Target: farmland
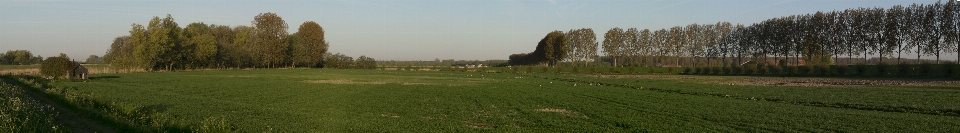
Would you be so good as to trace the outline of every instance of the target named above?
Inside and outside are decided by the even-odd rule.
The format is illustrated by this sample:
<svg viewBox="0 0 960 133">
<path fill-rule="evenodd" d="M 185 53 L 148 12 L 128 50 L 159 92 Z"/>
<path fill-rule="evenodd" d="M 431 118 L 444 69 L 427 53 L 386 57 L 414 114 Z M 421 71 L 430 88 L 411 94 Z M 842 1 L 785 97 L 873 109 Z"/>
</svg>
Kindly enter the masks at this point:
<svg viewBox="0 0 960 133">
<path fill-rule="evenodd" d="M 112 125 L 124 127 L 125 122 L 133 130 L 147 131 L 184 129 L 218 122 L 231 130 L 242 132 L 399 132 L 431 131 L 462 132 L 493 131 L 520 132 L 588 131 L 593 132 L 688 132 L 692 131 L 741 132 L 763 131 L 786 132 L 908 131 L 951 132 L 960 131 L 960 120 L 957 113 L 960 108 L 960 90 L 956 81 L 920 80 L 904 80 L 899 84 L 830 84 L 873 82 L 884 83 L 886 79 L 786 78 L 776 77 L 657 75 L 614 75 L 535 73 L 500 73 L 370 70 L 306 69 L 270 69 L 266 70 L 234 70 L 112 74 L 95 74 L 86 82 L 54 81 L 49 84 L 60 90 L 47 92 L 70 94 L 98 103 L 109 103 L 99 110 L 120 110 L 119 117 L 103 117 L 103 119 L 129 119 L 141 112 L 150 112 L 135 118 L 152 120 L 103 120 Z M 151 123 L 173 123 L 166 126 L 143 126 Z"/>
</svg>

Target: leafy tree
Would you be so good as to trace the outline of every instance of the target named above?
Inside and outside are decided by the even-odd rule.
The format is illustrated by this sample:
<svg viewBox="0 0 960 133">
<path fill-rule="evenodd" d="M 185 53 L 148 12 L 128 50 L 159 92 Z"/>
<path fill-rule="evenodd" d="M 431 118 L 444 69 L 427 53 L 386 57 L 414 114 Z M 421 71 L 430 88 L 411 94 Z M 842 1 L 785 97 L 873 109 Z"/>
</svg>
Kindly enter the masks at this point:
<svg viewBox="0 0 960 133">
<path fill-rule="evenodd" d="M 297 51 L 298 54 L 292 55 L 295 60 L 295 62 L 298 62 L 305 66 L 312 67 L 317 65 L 324 57 L 324 53 L 326 53 L 328 48 L 328 44 L 325 40 L 324 35 L 324 31 L 320 25 L 315 22 L 311 21 L 307 21 L 302 24 L 295 35 L 300 39 L 302 46 L 291 46 L 291 48 L 302 48 L 302 50 L 290 50 L 293 51 Z M 290 43 L 293 45 L 297 43 Z M 295 39 L 291 39 L 292 42 Z"/>
<path fill-rule="evenodd" d="M 548 61 L 550 65 L 556 65 L 556 63 L 566 58 L 569 50 L 566 48 L 568 48 L 564 42 L 564 33 L 561 31 L 555 31 L 548 33 L 547 37 L 545 37 L 544 42 L 545 43 L 544 50 L 544 58 Z"/>
<path fill-rule="evenodd" d="M 91 64 L 99 64 L 103 63 L 101 57 L 96 55 L 90 55 L 84 62 L 84 63 Z"/>
<path fill-rule="evenodd" d="M 618 62 L 623 56 L 624 50 L 623 46 L 626 41 L 624 35 L 625 35 L 624 31 L 620 28 L 615 27 L 615 28 L 610 29 L 604 36 L 603 45 L 603 51 L 606 55 L 607 56 L 612 58 L 613 60 L 613 66 L 616 67 Z"/>
<path fill-rule="evenodd" d="M 252 21 L 255 28 L 254 34 L 258 43 L 257 44 L 257 54 L 259 55 L 259 59 L 263 62 L 259 65 L 271 68 L 276 67 L 284 62 L 287 58 L 286 53 L 289 46 L 287 42 L 288 33 L 287 32 L 288 27 L 284 20 L 279 16 L 277 14 L 268 12 L 269 13 L 262 13 L 254 17 L 254 21 Z"/>
<path fill-rule="evenodd" d="M 9 50 L 4 54 L 0 54 L 0 64 L 13 65 L 28 65 L 36 63 L 36 59 L 30 51 L 24 50 Z"/>
<path fill-rule="evenodd" d="M 193 69 L 202 67 L 206 67 L 208 64 L 212 64 L 215 56 L 218 50 L 217 43 L 217 39 L 210 31 L 209 26 L 202 23 L 193 23 L 189 24 L 183 31 L 182 36 L 185 41 L 183 42 L 181 47 L 176 51 L 180 53 L 179 56 L 184 64 L 186 68 Z"/>
<path fill-rule="evenodd" d="M 375 69 L 377 68 L 377 64 L 375 59 L 373 58 L 361 55 L 356 61 L 357 67 L 357 68 L 362 69 Z"/>
<path fill-rule="evenodd" d="M 68 69 L 72 64 L 72 62 L 65 58 L 61 57 L 48 57 L 41 65 L 41 75 L 46 76 L 54 77 L 55 78 L 64 76 Z"/>
</svg>

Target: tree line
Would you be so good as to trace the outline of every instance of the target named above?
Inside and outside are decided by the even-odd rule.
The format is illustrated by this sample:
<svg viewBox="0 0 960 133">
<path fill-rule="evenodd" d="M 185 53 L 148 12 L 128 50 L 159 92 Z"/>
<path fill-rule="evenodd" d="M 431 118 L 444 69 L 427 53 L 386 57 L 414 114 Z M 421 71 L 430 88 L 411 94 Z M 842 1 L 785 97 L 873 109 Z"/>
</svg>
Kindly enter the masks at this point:
<svg viewBox="0 0 960 133">
<path fill-rule="evenodd" d="M 715 24 L 692 24 L 656 30 L 629 28 L 625 30 L 620 28 L 612 28 L 605 33 L 602 48 L 605 58 L 609 58 L 614 66 L 626 64 L 641 64 L 657 66 L 695 66 L 699 65 L 720 66 L 739 65 L 749 61 L 762 63 L 772 61 L 777 65 L 795 65 L 806 64 L 821 65 L 844 64 L 834 61 L 845 55 L 847 58 L 860 57 L 866 62 L 868 56 L 874 55 L 882 58 L 896 56 L 897 63 L 909 63 L 900 61 L 902 54 L 915 54 L 918 62 L 921 56 L 934 56 L 939 64 L 941 55 L 960 51 L 960 30 L 960 12 L 955 1 L 945 3 L 937 2 L 933 4 L 914 4 L 907 6 L 898 5 L 888 8 L 853 8 L 840 11 L 818 12 L 811 14 L 793 15 L 770 19 L 748 25 L 719 22 Z M 560 33 L 551 32 L 540 43 L 535 51 L 531 53 L 510 55 L 511 65 L 555 65 L 555 61 L 583 62 L 600 61 L 602 57 L 596 55 L 597 46 L 591 29 L 581 29 Z M 562 35 L 560 44 L 545 43 L 548 37 Z M 548 49 L 548 47 L 562 47 L 559 49 Z M 547 55 L 551 52 L 562 56 Z"/>
<path fill-rule="evenodd" d="M 105 63 L 109 63 L 113 67 L 123 69 L 172 70 L 212 68 L 267 68 L 290 67 L 322 67 L 329 44 L 325 41 L 323 28 L 315 22 L 307 21 L 300 25 L 296 33 L 289 34 L 286 22 L 277 14 L 268 12 L 259 14 L 255 16 L 251 26 L 242 25 L 233 27 L 224 25 L 206 24 L 198 22 L 188 24 L 185 28 L 181 28 L 169 14 L 164 19 L 156 16 L 146 25 L 134 23 L 128 35 L 115 38 L 108 51 L 100 60 Z"/>
<path fill-rule="evenodd" d="M 42 62 L 43 57 L 39 56 L 40 55 L 34 56 L 30 51 L 24 50 L 9 50 L 5 53 L 0 53 L 0 65 L 27 65 L 36 64 Z"/>
</svg>

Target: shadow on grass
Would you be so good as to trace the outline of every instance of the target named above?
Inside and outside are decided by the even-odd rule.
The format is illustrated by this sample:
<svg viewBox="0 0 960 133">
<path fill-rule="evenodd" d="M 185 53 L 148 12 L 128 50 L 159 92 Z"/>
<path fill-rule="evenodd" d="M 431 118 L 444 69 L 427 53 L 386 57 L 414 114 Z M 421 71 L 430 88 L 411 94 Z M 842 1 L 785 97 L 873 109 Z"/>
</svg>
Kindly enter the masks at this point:
<svg viewBox="0 0 960 133">
<path fill-rule="evenodd" d="M 105 79 L 110 79 L 119 78 L 119 76 L 96 76 L 94 77 L 89 77 L 90 80 Z"/>
</svg>

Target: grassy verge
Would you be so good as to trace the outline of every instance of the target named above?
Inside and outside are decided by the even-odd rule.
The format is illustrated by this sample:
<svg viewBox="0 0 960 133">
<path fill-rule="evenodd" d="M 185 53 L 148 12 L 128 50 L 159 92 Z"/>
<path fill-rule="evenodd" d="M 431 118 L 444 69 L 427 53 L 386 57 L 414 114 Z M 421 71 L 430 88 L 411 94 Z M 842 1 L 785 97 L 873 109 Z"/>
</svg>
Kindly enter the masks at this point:
<svg viewBox="0 0 960 133">
<path fill-rule="evenodd" d="M 66 82 L 81 82 L 74 80 L 49 80 L 32 77 L 26 78 L 4 76 L 2 79 L 6 81 L 15 81 L 11 84 L 26 88 L 26 90 L 38 92 L 64 106 L 70 111 L 83 115 L 82 117 L 90 118 L 106 127 L 118 132 L 229 132 L 231 129 L 230 125 L 221 119 L 213 117 L 206 118 L 209 120 L 198 123 L 184 123 L 180 118 L 162 113 L 156 107 L 105 100 L 100 99 L 98 95 L 87 92 L 80 91 L 76 88 L 60 87 L 51 84 Z"/>
<path fill-rule="evenodd" d="M 64 132 L 60 122 L 55 120 L 56 115 L 52 110 L 51 106 L 42 104 L 35 100 L 29 98 L 23 88 L 9 82 L 7 78 L 0 78 L 0 132 L 8 132 L 12 133 L 27 132 Z"/>
</svg>

